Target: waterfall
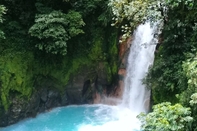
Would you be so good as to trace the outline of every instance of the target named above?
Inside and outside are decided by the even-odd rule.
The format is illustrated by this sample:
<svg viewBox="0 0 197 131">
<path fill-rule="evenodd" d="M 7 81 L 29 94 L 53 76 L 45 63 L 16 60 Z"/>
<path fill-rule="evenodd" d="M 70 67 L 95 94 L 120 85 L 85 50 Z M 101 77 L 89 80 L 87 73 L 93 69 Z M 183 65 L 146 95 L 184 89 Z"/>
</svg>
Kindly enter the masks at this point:
<svg viewBox="0 0 197 131">
<path fill-rule="evenodd" d="M 156 40 L 154 37 L 154 35 L 156 31 L 156 28 L 155 30 L 153 25 L 151 28 L 150 23 L 146 23 L 138 26 L 136 30 L 133 35 L 134 38 L 131 44 L 130 51 L 128 59 L 127 68 L 127 73 L 124 81 L 125 87 L 124 86 L 123 100 L 122 105 L 129 108 L 132 112 L 134 112 L 138 114 L 141 112 L 147 112 L 149 104 L 150 96 L 150 91 L 146 89 L 145 85 L 142 82 L 142 81 L 146 75 L 150 66 L 153 62 L 154 58 L 154 54 L 156 45 Z"/>
<path fill-rule="evenodd" d="M 125 85 L 122 103 L 117 106 L 113 106 L 100 104 L 96 105 L 80 105 L 63 107 L 54 109 L 47 113 L 40 114 L 35 118 L 28 119 L 20 122 L 14 125 L 4 128 L 0 128 L 1 131 L 63 131 L 122 131 L 140 131 L 140 127 L 141 123 L 136 117 L 139 113 L 147 111 L 147 107 L 149 99 L 150 93 L 142 83 L 142 80 L 145 76 L 148 70 L 149 66 L 153 63 L 155 47 L 156 46 L 154 38 L 154 35 L 157 29 L 152 28 L 148 22 L 144 24 L 140 25 L 134 33 L 134 39 L 132 42 L 130 49 L 130 53 L 128 59 L 127 69 L 127 73 L 126 77 L 124 81 Z"/>
</svg>

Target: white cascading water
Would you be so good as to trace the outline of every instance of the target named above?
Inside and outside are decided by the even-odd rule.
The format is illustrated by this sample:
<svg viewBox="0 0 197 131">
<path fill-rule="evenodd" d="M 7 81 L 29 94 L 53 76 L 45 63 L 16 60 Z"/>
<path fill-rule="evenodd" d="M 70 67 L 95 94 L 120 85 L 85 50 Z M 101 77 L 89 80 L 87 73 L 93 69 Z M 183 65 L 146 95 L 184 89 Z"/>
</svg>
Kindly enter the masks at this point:
<svg viewBox="0 0 197 131">
<path fill-rule="evenodd" d="M 127 72 L 126 77 L 124 81 L 125 87 L 124 86 L 123 100 L 122 105 L 131 109 L 131 111 L 136 113 L 147 112 L 149 105 L 150 91 L 146 89 L 146 88 L 142 81 L 145 77 L 151 64 L 153 64 L 155 48 L 156 46 L 156 40 L 154 37 L 155 31 L 156 31 L 153 26 L 151 29 L 150 23 L 144 23 L 146 24 L 141 24 L 134 33 L 134 39 L 131 44 L 129 58 L 128 56 Z"/>
<path fill-rule="evenodd" d="M 156 26 L 151 27 L 150 23 L 147 22 L 147 23 L 139 25 L 135 32 L 133 36 L 134 38 L 131 44 L 130 51 L 128 59 L 127 68 L 127 72 L 126 77 L 124 81 L 124 89 L 123 98 L 121 104 L 117 106 L 110 106 L 106 108 L 102 106 L 102 107 L 99 108 L 102 110 L 109 110 L 107 118 L 110 118 L 110 120 L 101 125 L 96 125 L 94 126 L 89 124 L 82 127 L 79 131 L 85 131 L 89 130 L 94 131 L 101 131 L 99 130 L 105 131 L 109 130 L 118 131 L 140 131 L 140 127 L 141 123 L 140 124 L 139 120 L 135 117 L 142 112 L 147 112 L 149 108 L 150 92 L 151 91 L 147 90 L 142 80 L 144 79 L 149 68 L 153 63 L 154 59 L 154 54 L 156 46 L 157 40 L 158 39 L 154 38 L 155 34 L 157 30 Z"/>
</svg>

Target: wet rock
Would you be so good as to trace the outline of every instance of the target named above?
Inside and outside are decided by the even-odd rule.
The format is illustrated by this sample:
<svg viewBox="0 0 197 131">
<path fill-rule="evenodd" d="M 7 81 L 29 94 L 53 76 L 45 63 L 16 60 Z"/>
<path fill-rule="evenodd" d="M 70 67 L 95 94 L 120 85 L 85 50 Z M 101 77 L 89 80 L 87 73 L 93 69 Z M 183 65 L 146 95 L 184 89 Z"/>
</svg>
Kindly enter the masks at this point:
<svg viewBox="0 0 197 131">
<path fill-rule="evenodd" d="M 66 90 L 67 94 L 68 104 L 81 104 L 82 97 L 81 92 L 81 90 L 77 88 L 67 88 Z"/>
<path fill-rule="evenodd" d="M 16 123 L 17 122 L 25 118 L 30 117 L 34 117 L 39 113 L 44 112 L 51 109 L 55 107 L 68 105 L 71 104 L 83 104 L 100 103 L 103 96 L 107 94 L 107 89 L 110 84 L 108 80 L 107 68 L 103 62 L 100 62 L 98 66 L 92 71 L 87 67 L 85 67 L 75 75 L 72 76 L 67 85 L 61 85 L 57 79 L 47 76 L 39 76 L 39 74 L 35 80 L 34 89 L 30 98 L 25 98 L 21 97 L 21 98 L 18 97 L 20 94 L 13 93 L 13 95 L 10 99 L 12 104 L 7 112 L 0 106 L 0 127 L 5 126 Z M 57 89 L 60 89 L 64 91 L 62 92 L 59 90 Z"/>
<path fill-rule="evenodd" d="M 64 92 L 61 99 L 61 105 L 64 106 L 68 105 L 69 104 L 68 99 L 68 97 L 66 91 L 64 91 Z"/>
<path fill-rule="evenodd" d="M 91 85 L 90 84 L 90 80 L 87 80 L 86 82 L 85 80 L 82 91 L 82 96 L 84 96 L 88 90 Z"/>
<path fill-rule="evenodd" d="M 40 97 L 37 91 L 35 92 L 34 92 L 26 106 L 25 112 L 26 110 L 25 114 L 25 117 L 35 117 L 37 114 L 39 110 L 40 98 Z"/>
<path fill-rule="evenodd" d="M 70 104 L 86 104 L 91 103 L 92 99 L 92 95 L 90 89 L 91 91 L 91 85 L 90 87 L 91 82 L 89 78 L 88 78 L 90 74 L 86 73 L 91 71 L 89 71 L 89 68 L 85 67 L 83 68 L 82 69 L 82 70 L 72 77 L 71 78 L 69 82 L 65 87 L 65 89 L 67 97 L 67 103 Z M 90 97 L 91 95 L 91 99 Z"/>
<path fill-rule="evenodd" d="M 61 97 L 58 91 L 53 90 L 49 90 L 48 92 L 48 96 L 47 94 L 48 98 L 45 104 L 46 108 L 47 109 L 48 109 L 56 107 L 61 106 Z"/>
<path fill-rule="evenodd" d="M 8 116 L 6 112 L 5 113 L 3 107 L 1 107 L 0 110 L 0 127 L 4 127 L 8 125 Z"/>
<path fill-rule="evenodd" d="M 101 102 L 101 97 L 100 93 L 96 92 L 94 95 L 94 99 L 93 103 L 96 104 L 102 103 Z"/>
<path fill-rule="evenodd" d="M 47 88 L 42 89 L 40 92 L 40 96 L 42 97 L 40 97 L 43 102 L 46 102 L 48 97 L 47 98 L 48 93 Z"/>
<path fill-rule="evenodd" d="M 20 99 L 20 98 L 15 97 L 12 99 L 12 103 L 10 109 L 8 113 L 9 113 L 8 116 L 8 124 L 13 124 L 17 121 L 21 120 L 25 115 L 24 112 L 25 114 L 25 110 L 24 106 L 25 107 L 24 103 L 25 103 L 24 99 Z"/>
<path fill-rule="evenodd" d="M 82 104 L 85 104 L 90 103 L 88 104 L 92 103 L 92 98 L 93 100 L 92 96 L 93 92 L 90 80 L 89 80 L 85 81 L 85 82 L 83 86 L 82 95 L 82 101 L 81 99 Z"/>
</svg>

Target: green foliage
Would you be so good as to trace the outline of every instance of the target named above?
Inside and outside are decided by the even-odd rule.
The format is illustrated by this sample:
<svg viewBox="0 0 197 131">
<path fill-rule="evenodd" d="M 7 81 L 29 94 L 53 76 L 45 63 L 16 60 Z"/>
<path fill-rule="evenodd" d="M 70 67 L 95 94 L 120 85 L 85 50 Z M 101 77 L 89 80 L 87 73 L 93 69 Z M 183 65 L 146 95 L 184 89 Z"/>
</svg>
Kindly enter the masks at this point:
<svg viewBox="0 0 197 131">
<path fill-rule="evenodd" d="M 102 0 L 84 0 L 82 1 L 72 0 L 70 1 L 72 5 L 73 5 L 75 9 L 79 10 L 84 16 L 89 15 L 91 13 L 97 13 L 95 12 L 98 7 L 104 5 L 105 2 Z"/>
<path fill-rule="evenodd" d="M 189 103 L 190 103 L 191 106 L 195 105 L 196 103 L 197 105 L 197 93 L 195 93 L 191 95 L 191 99 Z"/>
<path fill-rule="evenodd" d="M 161 10 L 162 1 L 150 0 L 110 0 L 108 5 L 112 10 L 112 12 L 114 17 L 111 19 L 115 22 L 111 25 L 114 26 L 121 26 L 121 30 L 123 34 L 122 38 L 123 42 L 127 38 L 129 37 L 139 24 L 143 23 L 148 20 L 152 22 L 159 21 L 160 21 L 159 25 L 159 29 L 162 28 L 162 22 L 163 18 L 162 14 L 160 10 Z"/>
<path fill-rule="evenodd" d="M 184 61 L 182 65 L 184 73 L 185 73 L 185 77 L 187 78 L 187 84 L 188 84 L 187 88 L 184 89 L 186 90 L 184 90 L 179 94 L 177 96 L 182 104 L 187 105 L 185 106 L 190 106 L 192 111 L 192 116 L 194 117 L 193 128 L 196 128 L 197 130 L 197 109 L 195 105 L 196 105 L 197 101 L 196 102 L 197 82 L 197 74 L 196 76 L 197 70 L 197 66 L 196 55 L 190 53 L 189 55 L 190 59 L 189 57 L 186 61 Z"/>
<path fill-rule="evenodd" d="M 0 23 L 4 22 L 3 21 L 3 17 L 2 19 L 3 15 L 4 14 L 6 13 L 6 8 L 2 5 L 0 5 Z M 4 33 L 1 29 L 0 31 L 0 38 L 6 38 L 4 37 Z"/>
<path fill-rule="evenodd" d="M 181 6 L 183 7 L 183 5 L 187 5 L 185 6 L 189 9 L 193 7 L 194 3 L 194 1 L 192 0 L 168 0 L 167 3 L 169 8 L 173 9 L 174 8 Z"/>
<path fill-rule="evenodd" d="M 2 5 L 0 5 L 0 23 L 4 22 L 3 21 L 3 17 L 2 19 L 3 15 L 4 14 L 6 13 L 6 8 Z"/>
<path fill-rule="evenodd" d="M 111 22 L 112 14 L 110 8 L 108 8 L 107 3 L 108 5 L 108 1 L 104 0 L 75 0 L 71 0 L 68 2 L 72 5 L 73 9 L 80 13 L 82 15 L 85 22 L 89 27 L 87 27 L 88 29 L 92 28 L 91 26 L 95 25 L 101 27 L 107 27 Z M 88 33 L 88 30 L 84 32 Z"/>
<path fill-rule="evenodd" d="M 158 21 L 158 29 L 162 31 L 163 25 L 164 22 L 173 20 L 175 24 L 172 26 L 176 26 L 180 27 L 185 26 L 184 24 L 185 23 L 180 20 L 169 19 L 169 14 L 174 14 L 170 12 L 172 11 L 170 10 L 177 11 L 177 9 L 179 9 L 178 13 L 173 15 L 176 16 L 180 14 L 181 14 L 183 10 L 192 10 L 195 4 L 193 0 L 159 0 L 161 1 L 153 0 L 110 0 L 108 5 L 112 10 L 114 17 L 111 19 L 115 22 L 111 25 L 121 26 L 121 30 L 123 34 L 123 40 L 124 40 L 129 37 L 136 27 L 140 24 L 146 22 L 144 21 L 149 21 L 153 23 Z M 170 37 L 176 37 L 176 33 L 174 35 Z M 185 30 L 179 29 L 183 32 Z M 177 17 L 180 18 L 186 18 L 184 17 Z M 159 34 L 161 33 L 160 31 Z M 175 32 L 178 33 L 180 32 Z"/>
<path fill-rule="evenodd" d="M 80 72 L 83 67 L 90 69 L 89 76 L 92 81 L 99 72 L 98 62 L 102 62 L 103 70 L 101 70 L 109 76 L 105 79 L 109 79 L 109 85 L 117 71 L 117 55 L 118 51 L 117 46 L 117 30 L 113 30 L 109 25 L 111 18 L 111 14 L 105 0 L 81 0 L 83 1 L 70 0 L 65 2 L 61 1 L 55 1 L 39 0 L 33 1 L 29 0 L 25 1 L 19 0 L 11 1 L 7 0 L 3 0 L 7 9 L 6 21 L 0 27 L 4 32 L 7 39 L 0 41 L 0 106 L 3 106 L 5 110 L 9 110 L 9 107 L 12 103 L 12 99 L 16 97 L 17 98 L 27 100 L 40 84 L 41 86 L 43 78 L 48 78 L 53 80 L 58 83 L 49 87 L 57 89 L 62 92 L 65 90 L 65 85 L 71 80 L 72 76 Z M 87 26 L 83 23 L 82 16 Z M 37 49 L 32 45 L 36 45 Z M 43 50 L 45 51 L 39 51 L 38 49 Z"/>
<path fill-rule="evenodd" d="M 116 40 L 117 38 L 117 34 L 115 33 L 110 34 L 113 36 L 106 36 L 107 32 L 100 28 L 96 28 L 93 33 L 94 33 L 93 35 L 91 49 L 88 53 L 89 58 L 93 61 L 99 62 L 101 61 L 105 61 L 109 58 L 107 57 L 111 57 L 111 55 L 117 55 L 118 51 L 117 53 L 117 48 L 116 44 L 117 41 L 114 41 L 114 39 Z M 108 41 L 105 40 L 107 39 Z"/>
<path fill-rule="evenodd" d="M 107 71 L 107 80 L 109 83 L 113 81 L 115 76 L 116 76 L 118 69 L 117 63 L 115 62 L 111 63 L 107 63 L 106 61 L 105 66 L 107 68 L 106 73 Z"/>
<path fill-rule="evenodd" d="M 117 64 L 118 60 L 118 49 L 117 45 L 118 41 L 117 36 L 118 38 L 118 33 L 114 32 L 114 34 L 113 32 L 109 38 L 108 45 L 109 45 L 109 49 L 108 53 L 109 57 L 108 62 L 109 62 L 108 71 L 110 73 L 107 73 L 112 75 L 109 75 L 108 80 L 110 81 L 114 79 L 113 77 L 116 77 L 118 69 L 118 62 Z"/>
<path fill-rule="evenodd" d="M 16 52 L 12 50 L 12 54 L 11 51 L 7 49 L 7 53 L 1 54 L 0 61 L 0 102 L 2 102 L 2 104 L 5 110 L 8 110 L 10 105 L 12 104 L 11 101 L 12 97 L 14 96 L 25 99 L 26 100 L 32 96 L 31 95 L 35 88 L 34 85 L 35 79 L 37 83 L 42 83 L 42 79 L 38 79 L 39 76 L 42 76 L 46 78 L 50 78 L 56 80 L 58 84 L 53 87 L 62 92 L 65 90 L 65 86 L 69 81 L 71 76 L 77 73 L 84 66 L 90 66 L 90 60 L 86 57 L 70 58 L 66 56 L 65 55 L 63 59 L 55 60 L 51 58 L 45 58 L 45 60 L 37 59 L 35 59 L 32 52 Z"/>
<path fill-rule="evenodd" d="M 111 33 L 111 36 L 108 37 L 107 35 L 106 39 L 109 41 L 105 41 L 104 36 L 105 38 L 105 31 L 97 29 L 97 31 L 93 33 L 95 33 L 95 34 L 92 45 L 91 49 L 89 52 L 88 57 L 89 57 L 92 62 L 93 60 L 93 65 L 94 65 L 96 69 L 100 63 L 103 63 L 104 67 L 104 72 L 108 73 L 107 74 L 107 79 L 109 83 L 112 82 L 114 76 L 116 76 L 118 68 L 118 62 L 117 64 L 118 56 L 117 58 L 118 53 L 117 42 L 117 33 Z"/>
<path fill-rule="evenodd" d="M 33 73 L 31 69 L 31 63 L 28 63 L 31 61 L 27 61 L 32 59 L 32 55 L 30 54 L 24 53 L 26 54 L 25 56 L 23 51 L 23 53 L 18 52 L 16 53 L 7 53 L 6 56 L 1 56 L 0 59 L 0 79 L 1 87 L 0 92 L 2 103 L 6 111 L 7 109 L 8 111 L 9 104 L 10 106 L 9 98 L 12 92 L 18 93 L 18 97 L 24 97 L 27 99 L 29 98 L 32 92 L 33 88 L 33 80 L 32 82 L 33 74 L 32 76 Z"/>
<path fill-rule="evenodd" d="M 191 106 L 192 114 L 192 115 L 194 119 L 193 126 L 192 124 L 194 131 L 196 131 L 197 129 L 197 105 L 196 107 L 197 103 L 197 93 L 193 93 L 195 94 L 192 94 L 190 98 L 191 98 L 190 102 L 189 102 Z"/>
<path fill-rule="evenodd" d="M 41 14 L 48 14 L 52 12 L 54 10 L 52 8 L 48 7 L 43 4 L 39 2 L 36 2 L 35 4 L 36 8 L 40 15 Z"/>
<path fill-rule="evenodd" d="M 135 29 L 137 25 L 143 22 L 145 17 L 146 17 L 146 13 L 148 5 L 148 1 L 146 0 L 145 1 L 143 0 L 124 1 L 118 0 L 110 0 L 108 5 L 109 5 L 110 8 L 112 8 L 112 12 L 114 16 L 114 17 L 111 19 L 115 21 L 114 22 L 112 25 L 112 26 L 117 25 L 119 25 L 125 22 L 125 19 L 127 23 L 123 26 L 121 27 L 124 34 L 123 36 L 123 40 L 124 40 L 131 35 L 131 32 Z"/>
<path fill-rule="evenodd" d="M 89 56 L 91 60 L 99 62 L 99 61 L 103 61 L 106 60 L 106 55 L 103 51 L 102 47 L 102 43 L 101 39 L 96 39 L 98 40 L 94 41 L 94 43 L 88 56 Z"/>
<path fill-rule="evenodd" d="M 158 104 L 154 106 L 153 107 L 153 112 L 152 112 L 148 114 L 147 115 L 143 113 L 138 116 L 138 117 L 142 123 L 142 130 L 145 131 L 189 131 L 191 130 L 190 127 L 192 121 L 191 112 L 189 108 L 186 108 L 179 104 L 171 105 L 171 103 L 167 102 L 163 102 L 165 103 Z"/>
<path fill-rule="evenodd" d="M 187 79 L 187 84 L 188 84 L 187 88 L 178 95 L 178 97 L 180 100 L 180 102 L 187 105 L 188 101 L 189 103 L 190 97 L 187 96 L 191 96 L 193 93 L 197 92 L 197 88 L 196 90 L 197 84 L 197 66 L 196 55 L 194 58 L 186 59 L 188 60 L 184 61 L 182 65 L 183 69 L 184 72 Z"/>
<path fill-rule="evenodd" d="M 79 34 L 83 33 L 83 32 L 80 28 L 85 25 L 79 13 L 71 10 L 67 13 L 69 14 L 65 14 L 60 11 L 52 11 L 51 13 L 47 14 L 40 14 L 36 15 L 35 23 L 29 30 L 30 35 L 36 37 L 41 40 L 41 42 L 35 45 L 41 50 L 45 50 L 47 52 L 54 53 L 52 54 L 57 54 L 59 53 L 63 55 L 66 55 L 67 51 L 67 41 L 73 37 L 78 35 Z"/>
<path fill-rule="evenodd" d="M 160 36 L 163 41 L 160 42 L 161 46 L 156 55 L 156 59 L 153 67 L 150 71 L 147 78 L 148 83 L 152 87 L 153 91 L 154 100 L 158 100 L 155 102 L 158 103 L 165 101 L 178 102 L 175 96 L 177 94 L 179 94 L 188 88 L 188 81 L 184 70 L 188 67 L 183 67 L 181 63 L 189 58 L 186 54 L 190 54 L 195 52 L 195 49 L 197 45 L 196 40 L 196 34 L 195 25 L 196 19 L 195 15 L 197 14 L 197 8 L 196 2 L 194 5 L 194 1 L 191 1 L 193 4 L 192 8 L 188 2 L 189 1 L 173 0 L 169 0 L 166 4 L 167 11 L 165 17 L 165 23 L 163 28 L 162 35 Z M 182 97 L 188 104 L 192 92 L 186 97 Z M 170 94 L 170 97 L 166 97 L 166 94 Z M 180 99 L 180 96 L 177 98 Z"/>
<path fill-rule="evenodd" d="M 61 69 L 58 69 L 56 66 L 56 70 L 53 70 L 53 68 L 50 72 L 50 75 L 57 79 L 59 79 L 59 80 L 62 84 L 63 85 L 69 84 L 68 83 L 71 77 L 72 76 L 79 72 L 79 70 L 83 68 L 84 66 L 89 67 L 91 65 L 89 59 L 86 57 L 82 56 L 80 57 L 75 58 L 69 59 L 71 58 L 64 59 L 62 66 L 61 64 Z M 64 87 L 59 90 L 62 90 L 63 92 L 64 89 Z"/>
<path fill-rule="evenodd" d="M 179 102 L 175 95 L 176 94 L 180 93 L 181 90 L 176 89 L 179 88 L 185 88 L 186 85 L 187 87 L 186 79 L 184 76 L 181 63 L 180 62 L 181 57 L 173 55 L 167 58 L 167 56 L 160 55 L 160 53 L 158 53 L 155 59 L 154 65 L 153 66 L 150 70 L 146 78 L 146 82 L 145 82 L 150 89 L 152 89 L 154 103 L 157 104 L 161 102 L 169 101 L 173 103 Z M 172 64 L 173 62 L 173 66 Z"/>
<path fill-rule="evenodd" d="M 0 51 L 1 49 L 0 54 L 10 53 L 9 52 L 9 51 L 14 52 L 18 51 L 19 52 L 28 51 L 36 48 L 32 45 L 35 43 L 32 39 L 28 39 L 31 37 L 27 34 L 27 31 L 19 22 L 15 21 L 7 21 L 3 23 L 3 28 L 5 35 L 6 39 L 0 40 L 0 47 L 1 45 Z"/>
<path fill-rule="evenodd" d="M 197 67 L 196 60 L 196 52 L 197 42 L 196 44 L 197 32 L 196 26 L 197 18 L 196 19 L 197 11 L 197 2 L 190 0 L 167 0 L 165 6 L 167 10 L 164 18 L 165 22 L 162 33 L 161 38 L 162 39 L 160 47 L 156 55 L 156 59 L 153 66 L 150 71 L 147 77 L 147 82 L 149 86 L 152 90 L 153 99 L 156 104 L 164 101 L 179 102 L 183 105 L 188 107 L 190 106 L 192 114 L 191 114 L 194 119 L 191 129 L 193 130 L 197 129 L 196 119 L 197 117 L 197 111 L 194 107 L 190 105 L 190 96 L 196 92 L 196 65 Z"/>
</svg>

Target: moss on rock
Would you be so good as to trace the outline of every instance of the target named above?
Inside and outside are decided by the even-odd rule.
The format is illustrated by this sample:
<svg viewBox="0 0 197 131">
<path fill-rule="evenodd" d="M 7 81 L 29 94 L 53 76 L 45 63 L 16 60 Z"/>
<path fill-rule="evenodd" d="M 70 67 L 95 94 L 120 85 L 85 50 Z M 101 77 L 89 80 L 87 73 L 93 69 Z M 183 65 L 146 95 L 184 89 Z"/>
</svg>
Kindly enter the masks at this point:
<svg viewBox="0 0 197 131">
<path fill-rule="evenodd" d="M 15 53 L 11 52 L 0 57 L 0 71 L 1 77 L 0 75 L 1 89 L 1 97 L 2 103 L 6 111 L 7 110 L 8 110 L 9 105 L 11 104 L 9 101 L 9 96 L 11 92 L 17 92 L 20 94 L 19 97 L 24 96 L 27 98 L 29 98 L 32 92 L 33 88 L 33 80 L 32 82 L 33 74 L 31 68 L 32 65 L 29 62 L 33 60 L 33 56 L 31 53 L 13 52 Z"/>
</svg>

